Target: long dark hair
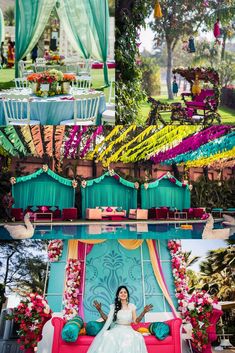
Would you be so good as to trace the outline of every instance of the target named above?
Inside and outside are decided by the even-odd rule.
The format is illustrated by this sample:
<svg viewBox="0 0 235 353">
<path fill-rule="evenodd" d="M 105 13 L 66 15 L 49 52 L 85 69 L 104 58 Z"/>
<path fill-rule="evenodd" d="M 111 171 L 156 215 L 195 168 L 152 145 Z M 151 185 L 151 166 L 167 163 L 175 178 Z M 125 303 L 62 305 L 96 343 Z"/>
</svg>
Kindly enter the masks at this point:
<svg viewBox="0 0 235 353">
<path fill-rule="evenodd" d="M 115 300 L 114 304 L 115 304 L 114 314 L 113 321 L 115 322 L 117 319 L 117 314 L 120 309 L 121 311 L 122 305 L 121 300 L 119 300 L 119 294 L 122 289 L 125 289 L 127 293 L 127 300 L 129 303 L 129 292 L 128 288 L 124 285 L 120 285 L 122 286 L 119 286 L 116 292 Z"/>
</svg>

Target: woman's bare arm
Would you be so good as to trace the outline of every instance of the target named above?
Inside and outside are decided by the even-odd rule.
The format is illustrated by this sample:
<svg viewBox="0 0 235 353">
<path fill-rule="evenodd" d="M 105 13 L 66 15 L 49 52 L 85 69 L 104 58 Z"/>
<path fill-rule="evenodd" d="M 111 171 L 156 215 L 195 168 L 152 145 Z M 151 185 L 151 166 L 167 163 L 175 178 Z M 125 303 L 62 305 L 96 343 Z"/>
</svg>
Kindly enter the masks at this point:
<svg viewBox="0 0 235 353">
<path fill-rule="evenodd" d="M 151 310 L 152 310 L 153 306 L 152 304 L 148 304 L 150 305 L 146 305 L 144 308 L 144 309 L 141 314 L 137 317 L 136 316 L 136 312 L 135 314 L 135 318 L 134 322 L 137 323 L 139 323 L 143 318 L 145 314 Z"/>
</svg>

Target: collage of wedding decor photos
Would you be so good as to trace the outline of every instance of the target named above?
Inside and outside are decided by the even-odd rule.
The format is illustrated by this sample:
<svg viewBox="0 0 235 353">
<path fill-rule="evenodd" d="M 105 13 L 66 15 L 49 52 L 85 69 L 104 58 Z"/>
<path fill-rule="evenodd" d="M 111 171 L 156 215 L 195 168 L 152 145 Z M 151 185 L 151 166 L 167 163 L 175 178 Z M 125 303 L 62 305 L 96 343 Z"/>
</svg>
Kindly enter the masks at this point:
<svg viewBox="0 0 235 353">
<path fill-rule="evenodd" d="M 0 0 L 0 38 L 1 46 L 0 69 L 0 353 L 198 353 L 235 352 L 235 0 L 44 0 Z"/>
</svg>

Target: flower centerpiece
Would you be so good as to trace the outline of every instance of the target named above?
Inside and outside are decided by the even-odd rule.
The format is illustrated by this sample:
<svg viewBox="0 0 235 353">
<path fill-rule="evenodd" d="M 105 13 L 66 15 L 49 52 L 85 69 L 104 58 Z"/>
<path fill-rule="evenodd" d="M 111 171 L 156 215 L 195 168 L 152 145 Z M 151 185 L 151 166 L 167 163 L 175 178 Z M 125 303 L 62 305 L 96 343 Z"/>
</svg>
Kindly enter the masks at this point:
<svg viewBox="0 0 235 353">
<path fill-rule="evenodd" d="M 64 72 L 62 81 L 61 85 L 61 89 L 62 93 L 67 94 L 68 94 L 70 90 L 70 86 L 71 82 L 72 82 L 76 80 L 76 76 L 72 74 L 69 74 L 65 73 Z"/>
<path fill-rule="evenodd" d="M 47 302 L 44 297 L 36 293 L 30 293 L 23 299 L 21 301 L 17 308 L 13 309 L 12 315 L 8 315 L 8 319 L 13 319 L 19 326 L 18 334 L 19 336 L 18 342 L 20 345 L 20 350 L 34 350 L 37 346 L 38 342 L 42 339 L 42 330 L 44 325 L 52 316 L 52 312 Z"/>
<path fill-rule="evenodd" d="M 33 74 L 29 75 L 27 78 L 28 81 L 31 82 L 32 86 L 33 93 L 34 93 L 39 96 L 46 94 L 50 96 L 61 93 L 61 89 L 57 86 L 61 83 L 61 84 L 65 81 L 64 78 L 64 74 L 60 71 L 53 69 L 51 69 L 51 70 Z M 66 81 L 75 79 L 75 75 L 69 75 L 70 77 L 65 79 L 67 80 Z"/>
<path fill-rule="evenodd" d="M 38 90 L 39 92 L 39 81 L 38 83 L 39 75 L 41 74 L 37 73 L 32 73 L 34 74 L 31 74 L 27 76 L 27 80 L 30 82 L 33 94 L 34 92 L 35 94 Z"/>
<path fill-rule="evenodd" d="M 64 65 L 64 61 L 65 57 L 63 55 L 59 55 L 59 54 L 54 52 L 50 52 L 45 54 L 44 58 L 46 61 L 46 65 Z"/>
<path fill-rule="evenodd" d="M 64 317 L 68 320 L 72 318 L 77 315 L 78 315 L 79 309 L 79 305 L 80 281 L 81 265 L 79 261 L 80 260 L 73 259 L 69 259 L 67 263 L 66 270 L 66 279 L 64 297 L 64 308 L 63 313 Z"/>
</svg>

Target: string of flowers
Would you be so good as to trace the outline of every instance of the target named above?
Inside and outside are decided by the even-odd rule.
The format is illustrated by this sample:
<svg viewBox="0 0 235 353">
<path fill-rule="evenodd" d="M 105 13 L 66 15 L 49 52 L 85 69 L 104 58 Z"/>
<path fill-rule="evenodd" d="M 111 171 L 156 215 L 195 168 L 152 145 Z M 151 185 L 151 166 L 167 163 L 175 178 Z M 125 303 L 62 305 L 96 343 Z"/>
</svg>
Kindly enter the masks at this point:
<svg viewBox="0 0 235 353">
<path fill-rule="evenodd" d="M 19 326 L 18 334 L 19 336 L 18 342 L 21 350 L 28 349 L 32 349 L 36 348 L 38 343 L 42 338 L 42 331 L 43 327 L 48 320 L 52 317 L 52 312 L 47 302 L 44 297 L 36 293 L 29 294 L 23 299 L 21 301 L 17 308 L 14 308 L 12 314 L 8 316 L 8 319 L 13 319 Z"/>
<path fill-rule="evenodd" d="M 51 262 L 55 262 L 59 261 L 60 257 L 62 256 L 63 250 L 63 241 L 61 240 L 52 240 L 50 241 L 49 242 L 48 249 L 47 249 L 49 261 Z"/>
<path fill-rule="evenodd" d="M 63 315 L 66 320 L 72 319 L 74 317 L 79 314 L 79 303 L 80 283 L 81 265 L 79 261 L 80 260 L 73 259 L 69 259 L 67 263 L 66 270 L 66 282 L 65 286 L 64 299 L 63 303 L 64 305 Z"/>
<path fill-rule="evenodd" d="M 186 267 L 186 262 L 184 253 L 182 251 L 181 244 L 180 240 L 170 240 L 168 244 L 169 251 L 170 250 L 174 281 L 175 285 L 176 297 L 178 300 L 178 309 L 180 312 L 184 323 L 190 323 L 192 326 L 192 344 L 195 349 L 200 352 L 207 347 L 209 340 L 208 333 L 208 329 L 210 325 L 210 319 L 213 309 L 213 303 L 217 303 L 217 301 L 204 291 L 195 290 L 192 295 L 188 293 L 189 289 L 187 284 Z"/>
</svg>

